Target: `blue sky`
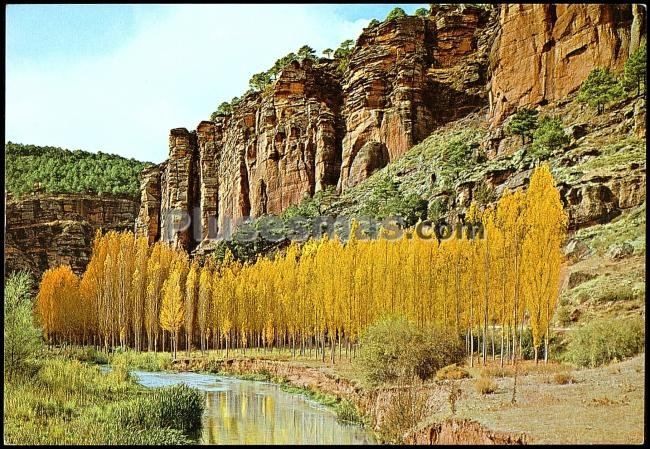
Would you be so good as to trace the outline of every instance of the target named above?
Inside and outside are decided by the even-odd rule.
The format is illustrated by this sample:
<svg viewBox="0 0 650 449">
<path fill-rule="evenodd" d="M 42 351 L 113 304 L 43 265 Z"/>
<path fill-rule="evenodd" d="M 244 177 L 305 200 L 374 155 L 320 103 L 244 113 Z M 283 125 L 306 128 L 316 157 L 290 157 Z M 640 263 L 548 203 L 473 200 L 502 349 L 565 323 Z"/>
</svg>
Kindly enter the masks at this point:
<svg viewBox="0 0 650 449">
<path fill-rule="evenodd" d="M 251 74 L 267 69 L 278 58 L 304 44 L 312 45 L 318 52 L 328 47 L 336 48 L 341 41 L 350 38 L 355 39 L 372 18 L 383 19 L 393 7 L 400 6 L 409 13 L 428 4 L 392 5 L 347 5 L 8 5 L 6 11 L 6 141 L 115 153 L 158 163 L 167 157 L 169 129 L 175 127 L 195 128 L 199 121 L 208 117 L 218 104 L 244 92 Z"/>
</svg>

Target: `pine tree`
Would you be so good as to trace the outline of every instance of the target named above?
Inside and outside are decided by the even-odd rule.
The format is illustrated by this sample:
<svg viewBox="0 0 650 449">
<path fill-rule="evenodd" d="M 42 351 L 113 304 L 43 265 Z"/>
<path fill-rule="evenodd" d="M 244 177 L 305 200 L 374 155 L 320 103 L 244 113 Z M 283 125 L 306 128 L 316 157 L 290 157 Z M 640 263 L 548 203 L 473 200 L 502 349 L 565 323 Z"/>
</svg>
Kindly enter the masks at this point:
<svg viewBox="0 0 650 449">
<path fill-rule="evenodd" d="M 644 92 L 647 81 L 647 74 L 646 63 L 647 65 L 646 43 L 644 43 L 633 53 L 632 53 L 626 62 L 624 68 L 624 79 L 625 87 L 629 90 L 636 90 L 636 95 L 639 96 L 643 88 Z"/>
<path fill-rule="evenodd" d="M 621 98 L 623 94 L 622 86 L 612 73 L 607 69 L 597 68 L 591 71 L 589 75 L 580 88 L 577 99 L 580 103 L 585 103 L 592 107 L 597 107 L 597 114 L 602 114 L 606 105 L 611 102 Z"/>
</svg>

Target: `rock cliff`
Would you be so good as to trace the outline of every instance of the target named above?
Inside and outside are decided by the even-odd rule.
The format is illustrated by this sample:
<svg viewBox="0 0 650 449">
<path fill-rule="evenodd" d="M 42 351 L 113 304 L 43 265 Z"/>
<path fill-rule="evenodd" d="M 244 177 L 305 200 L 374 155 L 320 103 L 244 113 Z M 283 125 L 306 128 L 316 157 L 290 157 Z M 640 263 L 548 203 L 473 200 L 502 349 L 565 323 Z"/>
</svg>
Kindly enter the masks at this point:
<svg viewBox="0 0 650 449">
<path fill-rule="evenodd" d="M 175 129 L 170 132 L 169 160 L 143 173 L 141 207 L 136 228 L 152 241 L 163 237 L 190 251 L 207 238 L 234 228 L 239 218 L 279 213 L 328 186 L 336 186 L 339 192 L 345 192 L 395 160 L 442 125 L 483 110 L 492 131 L 481 144 L 490 159 L 512 153 L 518 148 L 516 142 L 504 136 L 500 123 L 520 106 L 543 107 L 572 95 L 595 66 L 620 70 L 628 55 L 645 40 L 645 9 L 630 5 L 532 5 L 516 4 L 484 9 L 466 5 L 432 6 L 428 17 L 406 17 L 384 22 L 364 30 L 357 41 L 344 74 L 336 71 L 333 60 L 293 62 L 266 91 L 247 95 L 231 115 L 200 123 L 196 130 Z M 616 208 L 608 196 L 622 184 L 611 176 L 564 185 L 576 228 L 611 218 Z M 634 113 L 636 136 L 645 136 L 645 104 Z M 195 217 L 193 230 L 179 212 Z M 635 187 L 626 186 L 632 197 L 639 195 L 638 182 Z"/>
<path fill-rule="evenodd" d="M 594 67 L 605 67 L 615 70 L 620 69 L 631 52 L 637 49 L 641 41 L 645 39 L 645 9 L 638 5 L 586 4 L 509 4 L 500 6 L 497 35 L 490 57 L 491 79 L 490 90 L 490 114 L 493 123 L 499 123 L 519 106 L 536 106 L 563 99 L 569 94 L 577 90 Z"/>
<path fill-rule="evenodd" d="M 90 257 L 95 230 L 133 230 L 139 206 L 138 201 L 127 196 L 102 196 L 78 194 L 37 194 L 19 199 L 6 197 L 5 246 L 5 273 L 25 269 L 32 271 L 38 280 L 46 269 L 67 263 L 78 274 L 83 273 Z"/>
<path fill-rule="evenodd" d="M 137 224 L 138 232 L 149 236 L 151 242 L 161 237 L 191 251 L 206 238 L 231 229 L 243 217 L 279 213 L 328 186 L 347 190 L 400 156 L 438 126 L 477 110 L 488 103 L 485 88 L 489 49 L 494 28 L 493 12 L 478 8 L 438 7 L 427 18 L 409 17 L 389 21 L 365 30 L 359 38 L 346 71 L 340 76 L 331 60 L 293 62 L 282 73 L 267 91 L 246 95 L 231 115 L 200 123 L 196 131 L 177 129 L 171 130 L 169 160 L 143 174 L 141 208 Z M 182 214 L 197 217 L 195 230 L 186 226 Z"/>
</svg>

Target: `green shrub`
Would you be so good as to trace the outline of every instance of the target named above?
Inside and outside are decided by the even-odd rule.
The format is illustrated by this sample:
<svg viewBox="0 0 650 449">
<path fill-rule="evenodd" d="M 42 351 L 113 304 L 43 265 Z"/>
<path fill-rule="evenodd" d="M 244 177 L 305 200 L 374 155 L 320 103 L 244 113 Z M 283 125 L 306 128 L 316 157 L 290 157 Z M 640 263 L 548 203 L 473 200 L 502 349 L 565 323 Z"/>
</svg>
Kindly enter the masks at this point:
<svg viewBox="0 0 650 449">
<path fill-rule="evenodd" d="M 5 282 L 4 311 L 4 350 L 3 355 L 5 375 L 11 377 L 27 363 L 29 359 L 34 357 L 37 352 L 41 347 L 41 331 L 35 325 L 33 318 L 33 307 L 31 294 L 32 282 L 30 275 L 25 272 L 20 272 L 10 276 Z"/>
<path fill-rule="evenodd" d="M 107 354 L 92 347 L 67 347 L 56 354 L 70 360 L 77 360 L 83 362 L 95 364 L 109 364 L 109 358 Z"/>
<path fill-rule="evenodd" d="M 105 428 L 106 435 L 105 439 L 107 444 L 116 445 L 184 445 L 193 444 L 194 442 L 179 430 L 170 428 L 147 428 L 145 429 L 131 426 L 125 427 L 116 427 L 106 423 Z"/>
<path fill-rule="evenodd" d="M 435 328 L 424 330 L 420 329 L 414 324 L 403 318 L 389 318 L 377 322 L 367 328 L 362 336 L 360 356 L 357 362 L 370 383 L 375 384 L 413 378 L 427 379 L 433 376 L 438 369 L 461 360 L 464 352 L 464 348 L 458 336 Z"/>
<path fill-rule="evenodd" d="M 402 18 L 407 16 L 405 12 L 402 8 L 397 7 L 390 11 L 385 20 L 388 21 L 393 20 L 398 18 Z"/>
<path fill-rule="evenodd" d="M 167 353 L 144 352 L 128 351 L 120 351 L 116 352 L 109 357 L 109 361 L 112 366 L 123 366 L 132 369 L 138 369 L 146 371 L 163 371 L 171 369 L 172 365 L 172 359 L 171 354 Z"/>
<path fill-rule="evenodd" d="M 505 129 L 506 133 L 513 135 L 519 135 L 522 139 L 522 144 L 525 144 L 527 139 L 532 137 L 534 132 L 538 125 L 537 121 L 538 115 L 538 111 L 530 108 L 521 108 L 509 120 Z"/>
<path fill-rule="evenodd" d="M 362 424 L 363 420 L 354 404 L 348 400 L 342 400 L 336 407 L 337 421 L 347 423 Z"/>
<path fill-rule="evenodd" d="M 381 23 L 380 21 L 376 19 L 373 19 L 369 22 L 368 27 L 368 28 L 372 28 L 380 24 Z"/>
<path fill-rule="evenodd" d="M 415 194 L 403 192 L 400 188 L 400 184 L 387 173 L 377 181 L 373 187 L 370 197 L 366 199 L 360 211 L 362 216 L 371 217 L 381 220 L 390 217 L 402 217 L 405 226 L 412 226 L 420 220 L 425 219 L 427 215 L 427 201 Z"/>
<path fill-rule="evenodd" d="M 564 359 L 578 366 L 595 367 L 608 363 L 615 360 L 621 360 L 636 355 L 644 350 L 644 319 L 640 317 L 626 319 L 611 319 L 594 321 L 570 333 L 570 340 L 564 355 Z"/>
<path fill-rule="evenodd" d="M 420 17 L 427 17 L 429 13 L 428 12 L 426 8 L 419 8 L 415 10 L 414 15 Z"/>
<path fill-rule="evenodd" d="M 181 384 L 152 390 L 153 392 L 133 400 L 121 403 L 112 408 L 112 418 L 122 426 L 133 425 L 144 429 L 168 427 L 186 433 L 199 429 L 204 405 L 204 398 L 200 392 L 185 385 Z"/>
<path fill-rule="evenodd" d="M 636 95 L 638 95 L 645 89 L 647 73 L 647 55 L 646 44 L 644 43 L 629 57 L 624 66 L 624 83 L 627 90 L 636 91 Z"/>
</svg>

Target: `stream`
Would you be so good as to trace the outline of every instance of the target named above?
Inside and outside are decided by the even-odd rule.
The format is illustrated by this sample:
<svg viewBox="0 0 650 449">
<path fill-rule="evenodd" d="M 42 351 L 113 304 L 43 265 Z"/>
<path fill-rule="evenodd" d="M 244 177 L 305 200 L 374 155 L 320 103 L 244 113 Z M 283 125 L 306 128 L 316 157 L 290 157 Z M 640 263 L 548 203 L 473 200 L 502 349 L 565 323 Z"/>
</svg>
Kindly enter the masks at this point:
<svg viewBox="0 0 650 449">
<path fill-rule="evenodd" d="M 206 393 L 206 401 L 199 443 L 204 444 L 376 444 L 372 435 L 360 426 L 339 423 L 334 412 L 330 409 L 301 395 L 284 392 L 276 384 L 205 374 L 131 371 L 140 384 L 147 387 L 159 387 L 183 383 Z"/>
</svg>

